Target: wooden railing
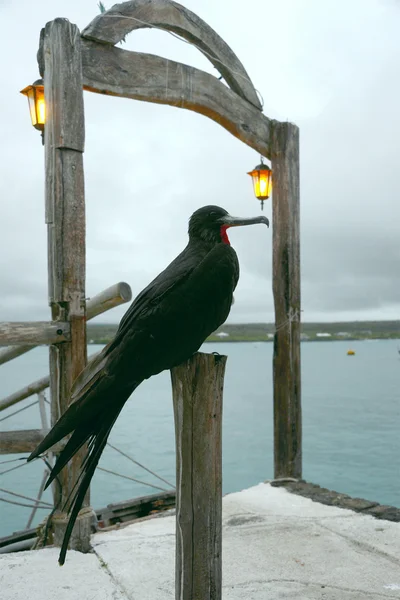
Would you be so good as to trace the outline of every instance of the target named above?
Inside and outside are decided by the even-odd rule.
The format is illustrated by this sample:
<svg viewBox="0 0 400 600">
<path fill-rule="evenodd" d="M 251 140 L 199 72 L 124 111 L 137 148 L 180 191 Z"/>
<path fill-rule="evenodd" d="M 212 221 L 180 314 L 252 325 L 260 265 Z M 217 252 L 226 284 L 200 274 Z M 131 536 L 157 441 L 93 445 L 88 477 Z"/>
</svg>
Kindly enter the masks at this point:
<svg viewBox="0 0 400 600">
<path fill-rule="evenodd" d="M 6 323 L 2 322 L 0 325 L 0 346 L 4 344 L 13 344 L 15 339 L 22 339 L 21 344 L 13 346 L 9 346 L 0 350 L 0 365 L 5 363 L 33 349 L 38 345 L 52 343 L 52 341 L 47 341 L 49 337 L 44 341 L 39 342 L 38 339 L 32 339 L 32 343 L 28 344 L 26 340 L 28 335 L 35 335 L 27 333 L 34 330 L 41 337 L 45 336 L 45 332 L 52 331 L 52 337 L 56 343 L 63 341 L 60 337 L 61 334 L 57 330 L 61 328 L 59 322 L 54 336 L 54 325 L 33 323 Z M 132 294 L 130 286 L 124 282 L 119 282 L 100 293 L 86 302 L 86 322 L 94 318 L 94 317 L 131 300 Z"/>
<path fill-rule="evenodd" d="M 115 307 L 130 301 L 132 296 L 131 288 L 127 283 L 121 282 L 108 288 L 91 299 L 87 301 L 87 321 Z M 5 431 L 0 432 L 0 454 L 7 454 L 32 452 L 42 440 L 46 433 L 43 428 L 36 430 L 27 430 Z M 50 376 L 45 376 L 12 394 L 0 400 L 0 412 L 18 403 L 35 394 L 39 394 L 50 385 Z M 0 351 L 0 365 L 5 363 L 33 349 L 36 345 L 28 345 L 26 343 L 20 346 L 11 346 Z M 20 323 L 16 328 L 13 323 L 2 323 L 0 327 L 0 343 L 4 344 L 11 339 L 15 341 L 16 337 L 15 330 L 21 331 Z M 63 444 L 59 444 L 56 449 L 61 448 Z M 32 324 L 28 324 L 29 330 Z"/>
</svg>

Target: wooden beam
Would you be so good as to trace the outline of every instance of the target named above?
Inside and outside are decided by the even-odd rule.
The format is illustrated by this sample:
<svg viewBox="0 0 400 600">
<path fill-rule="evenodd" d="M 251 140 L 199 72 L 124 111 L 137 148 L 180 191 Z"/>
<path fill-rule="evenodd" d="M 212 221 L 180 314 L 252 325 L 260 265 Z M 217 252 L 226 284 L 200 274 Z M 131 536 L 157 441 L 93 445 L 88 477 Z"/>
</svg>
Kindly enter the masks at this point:
<svg viewBox="0 0 400 600">
<path fill-rule="evenodd" d="M 70 392 L 73 382 L 85 366 L 87 356 L 85 306 L 85 207 L 83 162 L 84 138 L 84 118 L 81 58 L 81 41 L 79 29 L 65 19 L 56 19 L 46 24 L 39 51 L 39 64 L 44 65 L 44 86 L 47 111 L 45 131 L 45 175 L 46 219 L 48 231 L 49 299 L 53 320 L 69 320 L 71 328 L 71 342 L 50 347 L 51 424 L 53 425 L 67 409 L 70 401 Z M 61 491 L 57 492 L 56 502 L 68 511 L 71 492 L 78 478 L 86 447 L 82 447 L 60 474 Z M 69 547 L 78 549 L 87 548 L 89 543 L 90 526 L 79 519 Z M 62 512 L 54 522 L 54 536 L 56 543 L 60 543 L 66 515 Z M 89 504 L 87 495 L 84 505 Z"/>
<path fill-rule="evenodd" d="M 226 356 L 198 353 L 190 359 L 171 371 L 175 423 L 176 451 L 176 579 L 175 596 L 177 600 L 191 600 L 196 598 L 221 600 L 222 504 L 222 408 L 223 384 L 226 361 Z"/>
<path fill-rule="evenodd" d="M 39 429 L 34 430 L 22 430 L 4 431 L 0 432 L 0 454 L 7 454 L 30 453 L 35 449 L 44 438 L 47 432 Z M 64 440 L 55 445 L 56 451 L 60 452 L 65 445 Z"/>
<path fill-rule="evenodd" d="M 0 344 L 19 344 L 30 345 L 55 344 L 68 341 L 70 340 L 70 326 L 68 322 L 56 321 L 58 322 L 0 322 Z"/>
<path fill-rule="evenodd" d="M 49 386 L 49 376 L 46 376 L 32 383 L 16 392 L 1 400 L 0 401 L 0 412 L 18 403 L 32 395 L 41 392 Z"/>
<path fill-rule="evenodd" d="M 102 529 L 105 527 L 109 527 L 118 523 L 131 521 L 135 519 L 140 519 L 153 513 L 171 509 L 175 507 L 175 502 L 176 496 L 174 490 L 163 492 L 146 496 L 134 498 L 123 502 L 110 504 L 105 507 L 100 509 L 96 509 L 97 516 L 99 521 L 99 525 Z"/>
<path fill-rule="evenodd" d="M 45 389 L 50 385 L 50 376 L 46 376 L 34 382 L 1 400 L 0 401 L 0 412 L 14 405 L 35 394 L 39 393 Z M 98 352 L 91 355 L 89 362 L 93 360 L 98 356 L 100 352 Z"/>
<path fill-rule="evenodd" d="M 301 378 L 300 367 L 300 312 L 301 308 L 300 285 L 300 274 L 299 151 L 299 128 L 291 123 L 276 123 L 273 132 L 273 150 L 272 161 L 273 183 L 273 290 L 275 309 L 275 325 L 273 370 L 274 384 L 274 464 L 275 478 L 288 477 L 301 478 L 302 470 Z"/>
<path fill-rule="evenodd" d="M 86 322 L 101 314 L 115 307 L 130 301 L 132 297 L 132 292 L 129 284 L 123 282 L 119 282 L 101 292 L 87 301 L 86 308 Z M 37 345 L 24 345 L 10 346 L 6 348 L 0 349 L 0 365 L 1 365 L 33 349 Z M 69 332 L 69 323 L 66 324 Z M 1 331 L 1 322 L 0 329 Z"/>
<path fill-rule="evenodd" d="M 208 24 L 187 8 L 170 0 L 134 0 L 115 5 L 104 13 L 98 15 L 82 32 L 83 37 L 107 44 L 116 44 L 132 31 L 143 28 L 154 27 L 174 33 L 198 48 L 214 66 L 219 72 L 233 91 L 242 98 L 254 105 L 259 110 L 263 110 L 256 91 L 244 67 L 232 50 L 224 41 Z"/>
<path fill-rule="evenodd" d="M 38 346 L 34 345 L 28 345 L 24 344 L 22 345 L 14 345 L 10 346 L 0 349 L 0 365 L 4 364 L 26 353 Z"/>
<path fill-rule="evenodd" d="M 218 123 L 239 139 L 267 158 L 270 158 L 270 143 L 271 121 L 250 103 L 243 99 L 213 76 L 201 70 L 157 56 L 119 49 L 82 39 L 82 63 L 84 88 L 89 91 L 174 106 L 191 110 L 204 115 Z"/>
<path fill-rule="evenodd" d="M 121 282 L 109 287 L 87 301 L 86 308 L 86 320 L 89 321 L 98 315 L 122 304 L 129 302 L 132 298 L 132 294 L 131 287 L 126 282 Z"/>
</svg>

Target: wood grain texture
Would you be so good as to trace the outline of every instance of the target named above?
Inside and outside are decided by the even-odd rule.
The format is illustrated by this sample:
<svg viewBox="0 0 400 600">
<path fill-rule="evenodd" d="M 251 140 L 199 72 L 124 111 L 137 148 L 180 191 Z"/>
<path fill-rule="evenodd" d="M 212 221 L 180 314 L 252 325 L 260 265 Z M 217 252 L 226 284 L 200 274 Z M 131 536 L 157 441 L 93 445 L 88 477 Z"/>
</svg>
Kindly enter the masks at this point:
<svg viewBox="0 0 400 600">
<path fill-rule="evenodd" d="M 51 422 L 52 426 L 68 408 L 72 383 L 85 366 L 87 357 L 85 303 L 85 209 L 83 164 L 84 136 L 83 87 L 82 81 L 80 32 L 76 26 L 64 19 L 56 19 L 46 25 L 41 41 L 44 50 L 38 54 L 44 57 L 44 82 L 47 111 L 45 131 L 45 159 L 46 221 L 48 225 L 49 299 L 53 320 L 64 320 L 70 322 L 71 342 L 50 347 Z M 69 509 L 68 499 L 77 479 L 86 448 L 84 446 L 62 471 L 58 478 L 61 484 L 61 497 L 56 497 L 55 502 L 60 501 L 65 510 Z M 70 548 L 88 547 L 89 539 L 79 540 L 75 534 L 71 538 Z M 61 514 L 59 521 L 55 521 L 55 538 L 60 542 L 61 534 L 57 529 L 59 523 L 63 522 L 65 515 Z M 75 529 L 87 535 L 90 528 L 81 524 Z M 87 494 L 85 504 L 89 503 Z"/>
<path fill-rule="evenodd" d="M 215 67 L 235 93 L 261 111 L 262 107 L 256 91 L 247 73 L 239 59 L 219 35 L 204 21 L 195 14 L 183 6 L 170 0 L 135 0 L 115 5 L 103 14 L 99 14 L 82 32 L 83 37 L 96 41 L 115 45 L 133 30 L 150 27 L 157 27 L 174 33 L 198 48 Z"/>
<path fill-rule="evenodd" d="M 47 205 L 52 208 L 47 213 L 52 215 L 52 221 L 47 221 L 48 227 L 48 249 L 51 258 L 49 262 L 49 303 L 55 302 L 60 303 L 69 302 L 75 304 L 77 312 L 81 312 L 80 303 L 84 302 L 85 297 L 81 293 L 81 286 L 85 279 L 85 215 L 83 158 L 81 152 L 64 149 L 58 150 L 46 143 L 46 189 Z M 46 124 L 45 137 L 51 125 Z M 52 136 L 49 131 L 48 137 Z"/>
<path fill-rule="evenodd" d="M 86 302 L 86 322 L 101 314 L 115 307 L 130 301 L 132 297 L 132 292 L 129 284 L 123 282 L 119 282 L 101 292 Z M 22 345 L 10 346 L 0 350 L 0 365 L 1 365 L 31 350 L 38 346 L 36 344 L 28 345 L 20 343 Z M 70 336 L 66 334 L 67 338 L 63 339 L 55 338 L 59 341 L 66 341 Z M 66 331 L 70 331 L 69 323 L 65 323 Z M 0 322 L 0 332 L 2 325 Z M 48 343 L 54 343 L 54 339 L 53 341 Z"/>
<path fill-rule="evenodd" d="M 270 158 L 270 139 L 271 121 L 251 104 L 244 100 L 213 76 L 201 70 L 153 55 L 129 51 L 82 39 L 82 64 L 84 88 L 89 91 L 185 108 L 204 115 L 218 123 L 236 137 L 266 157 Z"/>
<path fill-rule="evenodd" d="M 101 529 L 115 525 L 118 523 L 128 522 L 148 516 L 152 514 L 175 508 L 175 498 L 176 500 L 175 489 L 170 491 L 138 497 L 121 502 L 108 504 L 105 508 L 96 509 L 96 513 L 98 518 Z"/>
<path fill-rule="evenodd" d="M 64 148 L 83 152 L 85 139 L 83 97 L 79 83 L 81 83 L 80 34 L 79 29 L 66 19 L 58 18 L 46 24 L 39 43 L 43 43 L 44 69 L 44 79 L 46 106 L 46 129 L 50 123 L 53 144 L 56 149 Z M 58 85 L 52 85 L 54 76 L 56 76 Z"/>
<path fill-rule="evenodd" d="M 177 470 L 176 499 L 176 599 L 183 600 L 201 599 L 220 600 L 221 596 L 222 548 L 222 413 L 223 385 L 226 360 L 226 356 L 198 353 L 190 359 L 171 371 L 175 425 Z"/>
<path fill-rule="evenodd" d="M 39 429 L 35 430 L 25 430 L 3 431 L 0 432 L 0 454 L 8 454 L 29 453 L 33 451 L 44 438 L 46 433 L 45 431 Z M 64 441 L 55 445 L 56 451 L 60 451 L 65 445 Z"/>
<path fill-rule="evenodd" d="M 299 173 L 299 128 L 291 123 L 274 124 L 273 133 L 273 153 L 272 158 L 273 190 L 273 290 L 275 309 L 275 325 L 273 370 L 274 376 L 274 450 L 275 478 L 285 477 L 302 478 L 302 434 L 301 401 L 300 344 L 300 314 L 301 306 L 300 283 L 300 223 L 299 204 L 300 200 Z"/>
<path fill-rule="evenodd" d="M 87 300 L 86 307 L 87 321 L 115 307 L 128 302 L 132 299 L 132 291 L 130 285 L 124 282 L 121 282 L 109 287 L 93 297 Z"/>
<path fill-rule="evenodd" d="M 41 322 L 0 322 L 0 344 L 31 344 L 35 345 L 50 344 L 65 342 L 70 340 L 70 324 L 67 322 Z"/>
<path fill-rule="evenodd" d="M 94 526 L 97 521 L 95 511 L 90 507 L 84 507 L 79 512 L 71 535 L 69 547 L 84 553 L 90 552 L 91 548 L 90 541 L 91 535 L 95 530 Z M 60 547 L 62 543 L 68 522 L 68 516 L 64 513 L 57 513 L 52 519 L 52 523 L 54 530 L 54 545 Z"/>
</svg>

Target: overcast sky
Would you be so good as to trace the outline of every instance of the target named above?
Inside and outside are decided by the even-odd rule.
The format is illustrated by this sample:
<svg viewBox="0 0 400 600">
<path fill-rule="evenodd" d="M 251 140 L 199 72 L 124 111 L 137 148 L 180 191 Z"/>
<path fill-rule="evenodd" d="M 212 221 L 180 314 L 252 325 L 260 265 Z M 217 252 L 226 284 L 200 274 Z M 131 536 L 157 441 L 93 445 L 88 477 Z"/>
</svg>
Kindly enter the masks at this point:
<svg viewBox="0 0 400 600">
<path fill-rule="evenodd" d="M 215 29 L 237 54 L 264 100 L 264 113 L 271 118 L 294 121 L 301 129 L 301 247 L 303 320 L 400 319 L 400 78 L 400 3 L 396 0 L 251 0 L 186 0 L 184 4 Z M 187 245 L 187 220 L 193 211 L 204 204 L 219 204 L 235 215 L 252 216 L 260 213 L 259 203 L 253 196 L 250 178 L 245 174 L 258 163 L 260 156 L 211 120 L 192 112 L 176 108 L 85 93 L 86 129 L 85 169 L 87 212 L 87 297 L 92 296 L 117 281 L 130 283 L 134 296 Z M 65 16 L 82 30 L 98 13 L 97 0 L 0 0 L 2 79 L 0 101 L 2 133 L 0 171 L 0 320 L 48 320 L 43 154 L 39 133 L 31 127 L 26 99 L 17 92 L 38 77 L 36 55 L 40 30 L 48 20 Z M 241 275 L 230 317 L 231 322 L 272 321 L 274 316 L 271 278 L 272 232 L 263 226 L 231 230 L 230 239 L 240 258 Z M 216 74 L 215 69 L 198 50 L 161 31 L 145 30 L 131 33 L 124 48 L 158 54 Z M 101 316 L 99 320 L 116 323 L 125 311 L 126 306 Z M 271 202 L 267 201 L 264 214 L 271 218 Z M 107 9 L 113 4 L 104 0 Z"/>
</svg>

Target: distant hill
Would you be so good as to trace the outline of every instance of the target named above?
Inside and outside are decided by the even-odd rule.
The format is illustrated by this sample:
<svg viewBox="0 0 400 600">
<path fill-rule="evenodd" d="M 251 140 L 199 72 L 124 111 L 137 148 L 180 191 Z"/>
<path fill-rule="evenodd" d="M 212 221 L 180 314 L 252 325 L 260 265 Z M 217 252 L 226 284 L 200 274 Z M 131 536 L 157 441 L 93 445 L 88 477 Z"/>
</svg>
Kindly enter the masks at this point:
<svg viewBox="0 0 400 600">
<path fill-rule="evenodd" d="M 400 320 L 396 321 L 364 321 L 324 323 L 304 322 L 301 326 L 302 340 L 307 341 L 317 341 L 379 339 L 400 339 Z M 209 337 L 207 341 L 272 341 L 275 327 L 273 323 L 260 323 L 232 324 L 226 323 Z M 87 323 L 87 338 L 89 343 L 105 344 L 109 342 L 115 334 L 118 328 L 118 324 L 105 324 Z M 329 334 L 323 336 L 317 334 Z"/>
</svg>

